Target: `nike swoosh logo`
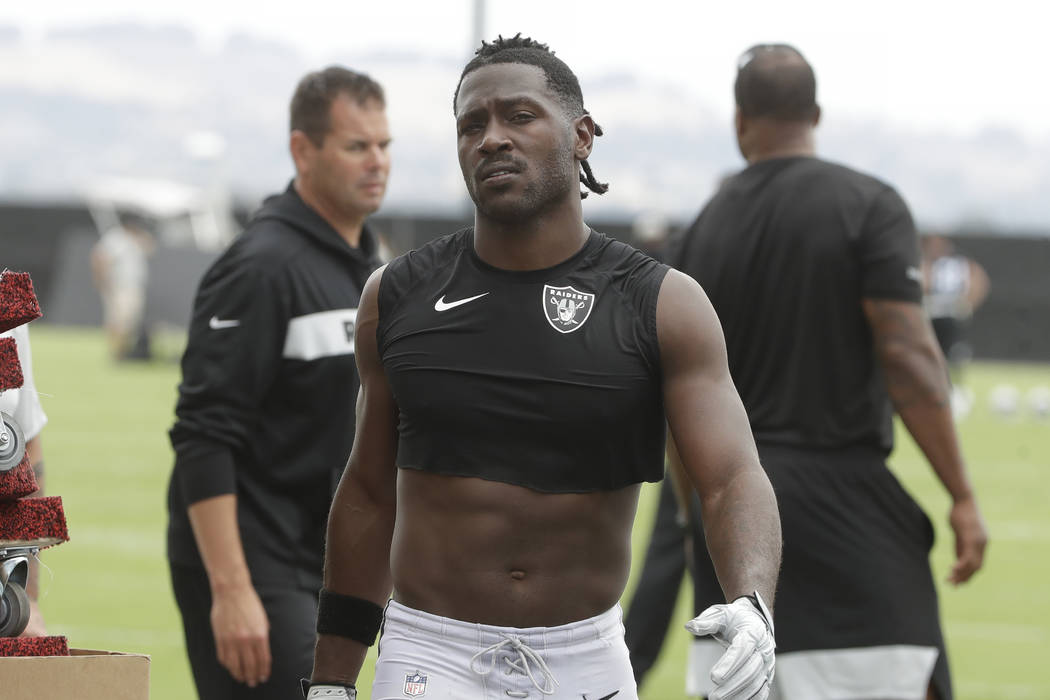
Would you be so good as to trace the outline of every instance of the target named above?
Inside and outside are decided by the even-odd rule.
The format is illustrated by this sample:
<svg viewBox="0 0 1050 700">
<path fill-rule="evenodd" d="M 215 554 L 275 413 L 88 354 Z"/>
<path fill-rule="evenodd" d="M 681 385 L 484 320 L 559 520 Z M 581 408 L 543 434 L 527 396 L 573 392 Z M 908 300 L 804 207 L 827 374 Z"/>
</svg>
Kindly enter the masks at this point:
<svg viewBox="0 0 1050 700">
<path fill-rule="evenodd" d="M 444 300 L 444 294 L 440 299 L 435 302 L 434 309 L 439 312 L 441 312 L 466 304 L 489 294 L 489 292 L 485 292 L 475 296 L 446 303 Z"/>
<path fill-rule="evenodd" d="M 236 319 L 222 320 L 215 316 L 214 316 L 209 319 L 208 325 L 210 329 L 217 330 L 232 328 L 240 325 L 241 321 Z"/>
<path fill-rule="evenodd" d="M 603 697 L 598 699 L 599 700 L 608 700 L 619 694 L 620 690 L 617 690 Z M 587 700 L 586 694 L 585 696 L 584 694 L 583 699 L 583 700 Z"/>
</svg>

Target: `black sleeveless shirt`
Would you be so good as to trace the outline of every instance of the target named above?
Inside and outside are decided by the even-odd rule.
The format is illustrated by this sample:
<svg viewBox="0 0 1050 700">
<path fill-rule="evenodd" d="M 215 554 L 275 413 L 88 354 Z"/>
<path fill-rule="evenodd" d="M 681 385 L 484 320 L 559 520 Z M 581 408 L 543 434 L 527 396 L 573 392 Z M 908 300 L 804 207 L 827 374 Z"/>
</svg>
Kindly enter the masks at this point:
<svg viewBox="0 0 1050 700">
<path fill-rule="evenodd" d="M 593 231 L 580 252 L 553 268 L 525 272 L 497 269 L 483 262 L 474 251 L 472 227 L 435 240 L 388 263 L 379 288 L 378 352 L 400 413 L 397 463 L 400 468 L 505 482 L 544 492 L 570 493 L 612 490 L 643 481 L 659 481 L 663 475 L 664 417 L 656 323 L 657 297 L 668 268 L 623 243 Z"/>
</svg>

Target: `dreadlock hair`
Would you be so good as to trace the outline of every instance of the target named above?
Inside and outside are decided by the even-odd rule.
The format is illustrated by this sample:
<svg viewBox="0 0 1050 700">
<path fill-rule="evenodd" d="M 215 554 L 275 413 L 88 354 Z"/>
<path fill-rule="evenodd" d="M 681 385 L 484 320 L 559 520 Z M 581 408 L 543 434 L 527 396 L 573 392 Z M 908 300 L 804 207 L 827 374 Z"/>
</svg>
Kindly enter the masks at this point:
<svg viewBox="0 0 1050 700">
<path fill-rule="evenodd" d="M 333 65 L 319 71 L 312 72 L 304 76 L 298 84 L 290 104 L 290 130 L 303 131 L 315 146 L 321 147 L 330 128 L 329 112 L 332 102 L 341 95 L 345 95 L 363 107 L 370 99 L 385 107 L 385 98 L 382 86 L 367 75 L 339 66 Z"/>
<path fill-rule="evenodd" d="M 528 37 L 522 37 L 519 32 L 513 37 L 504 39 L 501 35 L 491 43 L 483 41 L 475 56 L 463 69 L 453 97 L 453 108 L 454 112 L 462 81 L 468 74 L 481 67 L 500 63 L 514 63 L 537 66 L 544 72 L 547 86 L 553 91 L 568 115 L 573 119 L 589 113 L 584 107 L 581 87 L 577 78 L 568 66 L 551 51 L 548 46 Z M 608 183 L 601 183 L 595 177 L 589 163 L 584 159 L 581 163 L 580 181 L 590 190 L 598 194 L 604 194 L 608 189 Z M 595 122 L 595 137 L 602 136 L 604 130 Z M 584 190 L 580 198 L 586 198 L 589 194 Z"/>
<path fill-rule="evenodd" d="M 811 120 L 817 113 L 816 92 L 816 80 L 812 67 L 797 49 L 787 44 L 758 44 L 743 53 L 738 62 L 738 72 L 734 88 L 736 101 L 742 115 L 746 117 L 767 117 L 781 121 L 794 122 Z"/>
</svg>

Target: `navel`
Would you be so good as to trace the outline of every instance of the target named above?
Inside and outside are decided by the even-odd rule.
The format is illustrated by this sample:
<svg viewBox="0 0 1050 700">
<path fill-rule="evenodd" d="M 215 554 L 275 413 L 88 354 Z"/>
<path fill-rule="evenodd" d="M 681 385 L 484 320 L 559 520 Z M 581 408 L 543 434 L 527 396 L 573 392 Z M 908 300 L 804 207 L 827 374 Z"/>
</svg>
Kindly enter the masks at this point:
<svg viewBox="0 0 1050 700">
<path fill-rule="evenodd" d="M 513 569 L 510 573 L 511 578 L 517 581 L 524 580 L 526 576 L 526 572 L 521 570 Z"/>
</svg>

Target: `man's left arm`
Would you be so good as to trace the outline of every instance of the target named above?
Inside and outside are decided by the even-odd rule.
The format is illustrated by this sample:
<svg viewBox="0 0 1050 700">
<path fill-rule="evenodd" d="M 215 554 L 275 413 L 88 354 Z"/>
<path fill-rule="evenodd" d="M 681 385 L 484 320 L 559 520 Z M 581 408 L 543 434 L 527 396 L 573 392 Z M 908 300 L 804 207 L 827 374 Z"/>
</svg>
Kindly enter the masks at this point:
<svg viewBox="0 0 1050 700">
<path fill-rule="evenodd" d="M 887 390 L 895 410 L 953 500 L 949 520 L 956 538 L 956 559 L 947 580 L 955 585 L 967 582 L 983 565 L 988 536 L 956 432 L 950 404 L 950 386 L 945 362 L 929 322 L 919 303 L 882 299 L 862 299 L 862 307 L 871 328 L 877 358 L 883 371 Z"/>
<path fill-rule="evenodd" d="M 952 584 L 964 583 L 982 566 L 988 536 L 962 455 L 951 412 L 949 379 L 945 361 L 921 304 L 921 289 L 912 272 L 919 263 L 919 250 L 915 225 L 905 202 L 895 190 L 886 187 L 872 202 L 858 240 L 859 259 L 862 272 L 861 307 L 871 332 L 875 357 L 882 371 L 887 391 L 894 408 L 953 499 L 950 521 L 956 537 L 956 560 L 949 575 Z"/>
<path fill-rule="evenodd" d="M 745 410 L 729 374 L 726 352 L 720 324 L 708 299 L 698 284 L 686 275 L 672 270 L 664 280 L 657 306 L 657 325 L 663 373 L 665 405 L 669 427 L 684 471 L 699 495 L 706 537 L 714 566 L 727 600 L 758 591 L 771 606 L 774 597 L 781 552 L 781 535 L 779 515 L 773 490 L 760 464 Z"/>
<path fill-rule="evenodd" d="M 724 340 L 718 318 L 702 289 L 692 278 L 673 270 L 666 275 L 657 302 L 657 325 L 667 420 L 682 469 L 699 495 L 705 534 L 714 567 L 728 604 L 711 606 L 685 626 L 697 636 L 710 636 L 727 648 L 710 673 L 716 687 L 710 696 L 714 700 L 765 700 L 774 674 L 774 629 L 772 615 L 766 604 L 772 605 L 781 558 L 781 532 L 779 514 L 772 487 L 761 465 L 744 408 L 730 376 Z"/>
</svg>

